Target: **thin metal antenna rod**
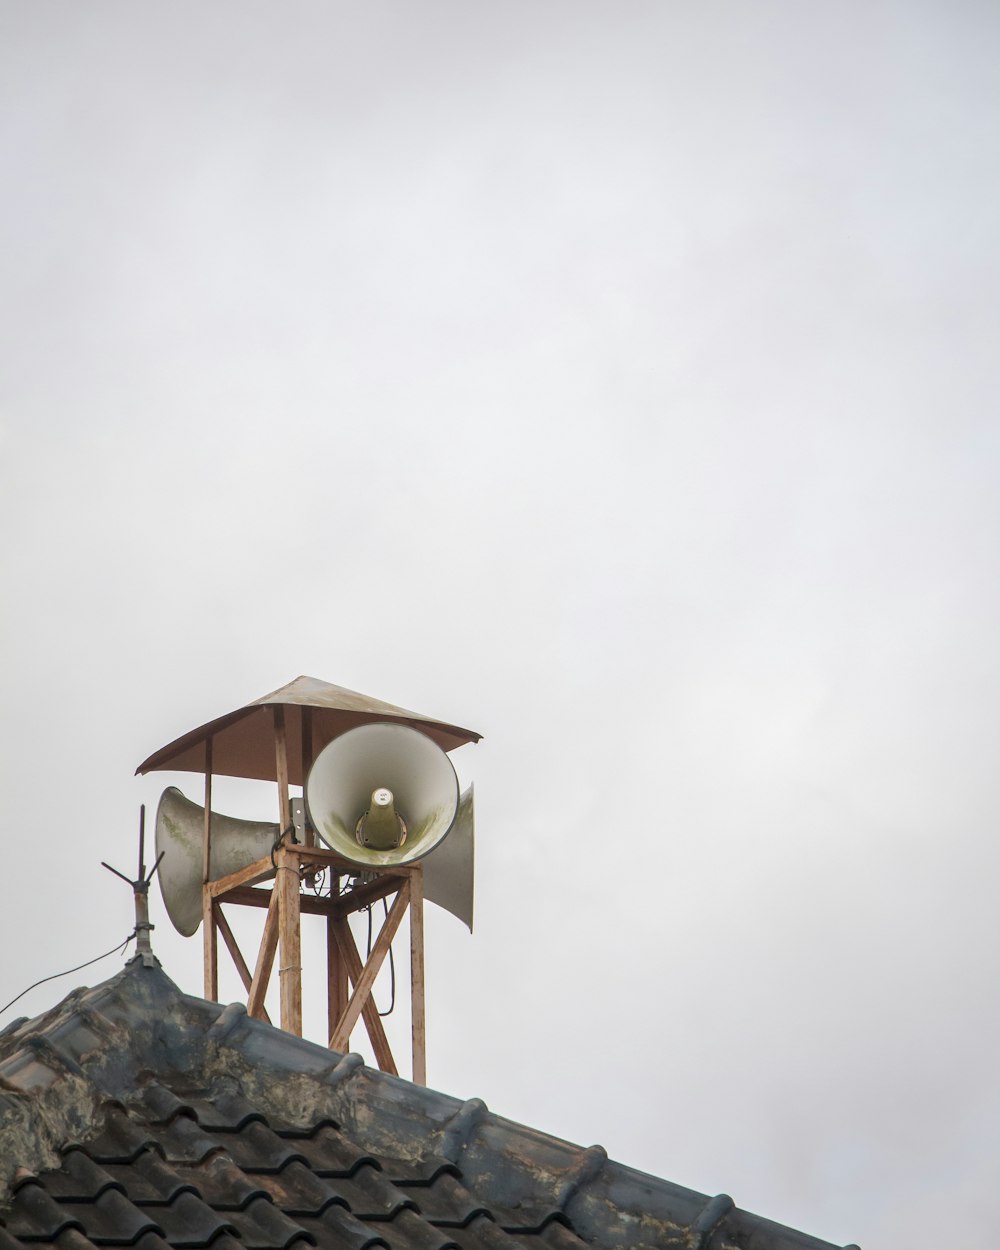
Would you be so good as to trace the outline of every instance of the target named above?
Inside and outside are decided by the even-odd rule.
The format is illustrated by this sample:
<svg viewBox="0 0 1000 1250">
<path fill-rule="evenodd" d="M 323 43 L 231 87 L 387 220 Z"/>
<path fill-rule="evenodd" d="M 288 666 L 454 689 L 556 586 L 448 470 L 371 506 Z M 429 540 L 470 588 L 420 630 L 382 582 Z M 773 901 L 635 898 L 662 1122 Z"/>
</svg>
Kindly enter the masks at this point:
<svg viewBox="0 0 1000 1250">
<path fill-rule="evenodd" d="M 133 881 L 105 861 L 100 861 L 104 867 L 131 886 L 133 891 L 135 911 L 135 934 L 137 941 L 136 954 L 133 958 L 140 958 L 145 967 L 155 967 L 157 962 L 153 953 L 149 935 L 154 927 L 149 921 L 148 900 L 148 891 L 149 885 L 161 862 L 164 852 L 161 852 L 148 876 L 145 872 L 144 847 L 145 805 L 141 805 L 140 810 L 138 878 Z"/>
<path fill-rule="evenodd" d="M 145 831 L 145 804 L 141 804 L 140 809 L 139 840 L 139 863 L 138 878 L 140 881 L 145 879 L 144 843 Z"/>
</svg>

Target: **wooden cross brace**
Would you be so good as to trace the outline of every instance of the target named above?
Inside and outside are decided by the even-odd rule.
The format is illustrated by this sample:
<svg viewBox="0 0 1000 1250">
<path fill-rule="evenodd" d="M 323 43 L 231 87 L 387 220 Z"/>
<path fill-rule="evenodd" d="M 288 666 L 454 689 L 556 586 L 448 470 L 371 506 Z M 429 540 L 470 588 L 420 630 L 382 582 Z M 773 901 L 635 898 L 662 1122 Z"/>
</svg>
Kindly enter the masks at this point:
<svg viewBox="0 0 1000 1250">
<path fill-rule="evenodd" d="M 412 1079 L 419 1084 L 426 1084 L 426 1040 L 423 933 L 423 872 L 420 863 L 392 867 L 341 895 L 339 891 L 340 876 L 358 873 L 358 866 L 325 849 L 284 843 L 273 853 L 226 877 L 203 884 L 205 997 L 218 1000 L 218 934 L 222 937 L 248 995 L 247 1014 L 270 1022 L 264 1003 L 276 954 L 279 958 L 281 1028 L 302 1036 L 301 912 L 327 917 L 327 986 L 329 1047 L 338 1051 L 346 1051 L 359 1017 L 366 1027 L 378 1065 L 383 1071 L 399 1074 L 371 992 L 405 913 L 409 912 L 411 1007 Z M 222 909 L 222 903 L 265 908 L 267 912 L 253 973 L 243 956 Z M 396 895 L 369 955 L 363 963 L 348 922 L 349 916 L 392 894 Z M 301 892 L 303 872 L 331 870 L 332 886 L 329 898 Z M 275 883 L 270 890 L 255 887 L 271 878 Z"/>
</svg>

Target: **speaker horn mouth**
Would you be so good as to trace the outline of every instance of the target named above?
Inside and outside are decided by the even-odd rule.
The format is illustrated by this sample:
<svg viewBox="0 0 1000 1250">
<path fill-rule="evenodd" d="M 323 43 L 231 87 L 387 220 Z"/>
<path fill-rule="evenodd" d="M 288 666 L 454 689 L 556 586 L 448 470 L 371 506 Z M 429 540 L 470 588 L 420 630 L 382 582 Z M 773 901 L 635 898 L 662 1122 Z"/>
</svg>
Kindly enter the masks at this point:
<svg viewBox="0 0 1000 1250">
<path fill-rule="evenodd" d="M 331 741 L 317 757 L 307 779 L 305 791 L 311 822 L 323 842 L 344 858 L 376 870 L 422 859 L 448 835 L 458 810 L 459 788 L 455 769 L 445 753 L 429 737 L 407 726 L 385 722 L 375 722 L 352 729 Z M 388 805 L 376 797 L 381 790 L 389 793 Z"/>
<path fill-rule="evenodd" d="M 193 936 L 202 922 L 203 846 L 205 820 L 205 808 L 185 797 L 178 788 L 170 786 L 163 791 L 158 805 L 155 828 L 156 852 L 163 857 L 157 877 L 165 906 L 172 925 L 184 936 Z M 209 879 L 215 880 L 234 872 L 267 855 L 279 832 L 278 823 L 241 820 L 212 811 Z"/>
</svg>

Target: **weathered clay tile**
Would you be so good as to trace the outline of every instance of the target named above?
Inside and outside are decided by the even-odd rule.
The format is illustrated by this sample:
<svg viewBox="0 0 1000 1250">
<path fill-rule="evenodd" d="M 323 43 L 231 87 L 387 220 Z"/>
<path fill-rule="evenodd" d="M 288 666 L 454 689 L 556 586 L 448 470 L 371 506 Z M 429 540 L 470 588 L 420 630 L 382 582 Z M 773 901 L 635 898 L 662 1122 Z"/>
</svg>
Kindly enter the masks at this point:
<svg viewBox="0 0 1000 1250">
<path fill-rule="evenodd" d="M 173 1202 L 167 1205 L 148 1209 L 150 1213 L 155 1215 L 169 1244 L 176 1247 L 197 1247 L 210 1245 L 221 1233 L 234 1233 L 236 1228 L 228 1214 L 216 1210 L 192 1192 L 186 1191 L 179 1194 Z"/>
<path fill-rule="evenodd" d="M 297 1222 L 287 1216 L 271 1202 L 263 1198 L 256 1198 L 242 1211 L 232 1213 L 233 1224 L 241 1243 L 249 1250 L 283 1250 L 297 1242 L 314 1244 L 312 1236 Z"/>
</svg>

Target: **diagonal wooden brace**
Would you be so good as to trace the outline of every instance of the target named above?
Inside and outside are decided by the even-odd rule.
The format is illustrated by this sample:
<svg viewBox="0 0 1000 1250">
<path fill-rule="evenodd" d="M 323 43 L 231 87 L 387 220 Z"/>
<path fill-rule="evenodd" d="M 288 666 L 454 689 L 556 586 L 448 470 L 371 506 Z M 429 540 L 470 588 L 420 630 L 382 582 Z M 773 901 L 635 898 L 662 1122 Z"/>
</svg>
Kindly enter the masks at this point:
<svg viewBox="0 0 1000 1250">
<path fill-rule="evenodd" d="M 252 976 L 237 943 L 234 935 L 219 903 L 215 902 L 213 906 L 215 921 L 219 932 L 222 936 L 232 958 L 245 989 L 249 993 L 252 988 Z M 270 1018 L 265 1007 L 261 1004 L 260 1017 L 270 1024 Z"/>
<path fill-rule="evenodd" d="M 260 946 L 247 1004 L 247 1014 L 252 1017 L 262 1018 L 263 1004 L 269 981 L 278 941 L 279 892 L 272 890 Z"/>
<path fill-rule="evenodd" d="M 373 998 L 369 993 L 362 1009 L 362 1017 L 372 1046 L 376 1061 L 380 1069 L 393 1075 L 398 1073 L 378 1010 Z M 330 924 L 347 974 L 352 984 L 356 984 L 362 973 L 362 962 L 346 919 L 331 918 Z M 346 1009 L 346 986 L 344 992 L 344 1005 L 340 1014 Z M 336 1030 L 336 1020 L 330 1032 Z"/>
<path fill-rule="evenodd" d="M 410 901 L 410 891 L 409 880 L 404 880 L 402 884 L 364 967 L 356 978 L 352 975 L 354 987 L 346 1008 L 331 1037 L 329 1044 L 331 1049 L 342 1051 L 347 1047 L 353 1029 L 361 1015 L 365 1003 L 370 999 L 372 988 Z M 340 924 L 346 924 L 346 920 L 337 923 L 338 940 L 348 961 L 348 968 L 351 973 L 350 955 L 341 937 Z M 353 948 L 353 938 L 349 944 Z M 356 947 L 354 953 L 357 959 Z"/>
</svg>

